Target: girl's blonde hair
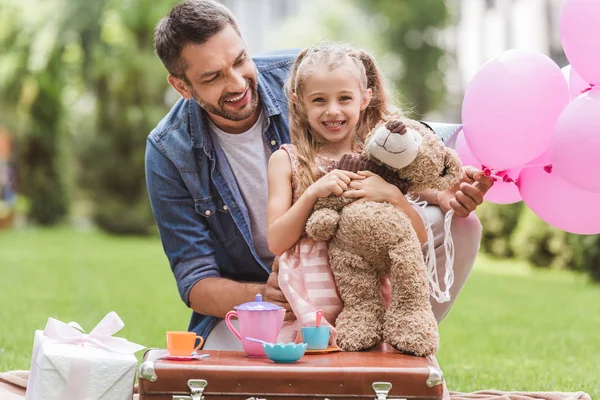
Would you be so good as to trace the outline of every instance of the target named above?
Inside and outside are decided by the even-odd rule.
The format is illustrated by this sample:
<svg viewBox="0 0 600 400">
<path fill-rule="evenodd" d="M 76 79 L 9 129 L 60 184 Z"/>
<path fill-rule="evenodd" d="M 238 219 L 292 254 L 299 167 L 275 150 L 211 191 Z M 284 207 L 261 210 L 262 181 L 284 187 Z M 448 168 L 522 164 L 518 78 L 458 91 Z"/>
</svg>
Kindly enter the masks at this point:
<svg viewBox="0 0 600 400">
<path fill-rule="evenodd" d="M 353 151 L 357 150 L 356 144 L 363 143 L 369 132 L 381 122 L 389 119 L 392 115 L 397 116 L 401 115 L 399 110 L 388 105 L 388 95 L 382 75 L 374 60 L 368 53 L 351 47 L 347 45 L 322 41 L 311 47 L 302 50 L 297 57 L 290 76 L 286 84 L 290 117 L 291 142 L 295 145 L 298 162 L 296 173 L 298 181 L 297 189 L 300 194 L 316 181 L 318 174 L 314 161 L 319 145 L 311 131 L 303 101 L 303 86 L 306 79 L 318 68 L 325 66 L 331 70 L 349 63 L 357 68 L 359 81 L 363 90 L 371 89 L 372 97 L 366 109 L 362 111 L 357 124 L 355 143 Z"/>
</svg>

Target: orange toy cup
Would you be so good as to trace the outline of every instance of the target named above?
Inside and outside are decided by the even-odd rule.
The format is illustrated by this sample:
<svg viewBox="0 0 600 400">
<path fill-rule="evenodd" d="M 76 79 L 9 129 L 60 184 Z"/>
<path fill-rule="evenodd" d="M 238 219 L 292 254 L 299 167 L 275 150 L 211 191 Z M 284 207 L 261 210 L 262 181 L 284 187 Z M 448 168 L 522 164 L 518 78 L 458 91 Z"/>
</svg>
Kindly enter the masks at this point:
<svg viewBox="0 0 600 400">
<path fill-rule="evenodd" d="M 202 337 L 193 332 L 181 331 L 168 331 L 166 334 L 167 348 L 169 355 L 177 357 L 189 357 L 200 348 L 202 347 L 204 340 Z M 196 339 L 200 340 L 199 344 L 195 347 Z"/>
</svg>

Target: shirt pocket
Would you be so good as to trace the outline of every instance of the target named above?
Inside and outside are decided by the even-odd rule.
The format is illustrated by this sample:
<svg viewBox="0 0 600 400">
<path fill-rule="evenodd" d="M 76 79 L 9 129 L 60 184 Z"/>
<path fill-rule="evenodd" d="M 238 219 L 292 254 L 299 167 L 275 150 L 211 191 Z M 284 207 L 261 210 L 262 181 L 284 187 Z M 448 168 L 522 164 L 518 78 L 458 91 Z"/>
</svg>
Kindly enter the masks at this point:
<svg viewBox="0 0 600 400">
<path fill-rule="evenodd" d="M 212 196 L 196 200 L 195 201 L 195 209 L 198 214 L 204 217 L 209 227 L 221 244 L 226 247 L 231 246 L 236 239 L 243 235 L 239 231 L 227 206 L 221 198 L 221 197 L 217 195 Z"/>
</svg>

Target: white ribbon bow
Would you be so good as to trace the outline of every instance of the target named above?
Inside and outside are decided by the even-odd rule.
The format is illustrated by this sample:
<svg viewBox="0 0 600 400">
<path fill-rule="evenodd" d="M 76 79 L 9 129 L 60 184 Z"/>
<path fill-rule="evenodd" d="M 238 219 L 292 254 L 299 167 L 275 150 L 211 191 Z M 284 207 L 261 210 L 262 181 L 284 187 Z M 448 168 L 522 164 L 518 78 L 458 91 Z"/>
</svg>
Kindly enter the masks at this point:
<svg viewBox="0 0 600 400">
<path fill-rule="evenodd" d="M 59 343 L 85 346 L 89 345 L 105 349 L 112 352 L 124 354 L 132 354 L 147 347 L 129 341 L 125 338 L 111 337 L 124 327 L 124 323 L 115 312 L 111 311 L 102 319 L 90 333 L 86 334 L 79 324 L 72 322 L 68 324 L 50 317 L 43 332 L 44 337 Z M 79 400 L 85 397 L 86 385 L 89 376 L 91 365 L 89 360 L 82 358 L 74 358 L 71 363 L 68 376 L 60 398 L 64 400 Z M 43 394 L 38 393 L 36 389 L 30 387 L 31 394 L 27 397 L 35 400 L 43 398 Z M 33 361 L 37 362 L 39 352 L 42 344 L 38 342 L 33 351 Z M 32 368 L 29 380 L 35 383 L 38 368 Z"/>
<path fill-rule="evenodd" d="M 48 319 L 43 335 L 64 344 L 87 344 L 102 348 L 112 352 L 126 354 L 132 354 L 147 347 L 129 341 L 126 339 L 112 336 L 124 327 L 124 323 L 114 311 L 111 311 L 99 322 L 89 334 L 85 334 L 83 329 L 75 321 L 68 324 L 53 318 Z"/>
</svg>

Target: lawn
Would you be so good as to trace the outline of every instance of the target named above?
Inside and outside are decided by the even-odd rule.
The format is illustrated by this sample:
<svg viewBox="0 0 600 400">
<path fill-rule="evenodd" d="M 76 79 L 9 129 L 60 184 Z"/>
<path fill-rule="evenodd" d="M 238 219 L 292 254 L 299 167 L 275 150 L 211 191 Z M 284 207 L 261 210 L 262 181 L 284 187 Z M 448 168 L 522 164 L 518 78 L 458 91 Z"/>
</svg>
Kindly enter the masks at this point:
<svg viewBox="0 0 600 400">
<path fill-rule="evenodd" d="M 441 325 L 441 346 L 438 358 L 445 374 L 450 390 L 471 391 L 486 389 L 544 391 L 585 391 L 595 398 L 600 398 L 600 381 L 598 374 L 600 311 L 600 286 L 590 284 L 585 277 L 562 271 L 539 271 L 513 261 L 495 261 L 482 256 L 451 313 Z M 149 347 L 165 347 L 165 330 L 186 330 L 190 312 L 181 302 L 159 240 L 155 238 L 117 238 L 93 232 L 64 229 L 0 232 L 0 301 L 4 305 L 0 310 L 0 371 L 29 368 L 34 329 L 42 329 L 49 315 L 67 322 L 75 320 L 88 331 L 109 311 L 115 310 L 125 323 L 125 327 L 118 335 Z"/>
</svg>

